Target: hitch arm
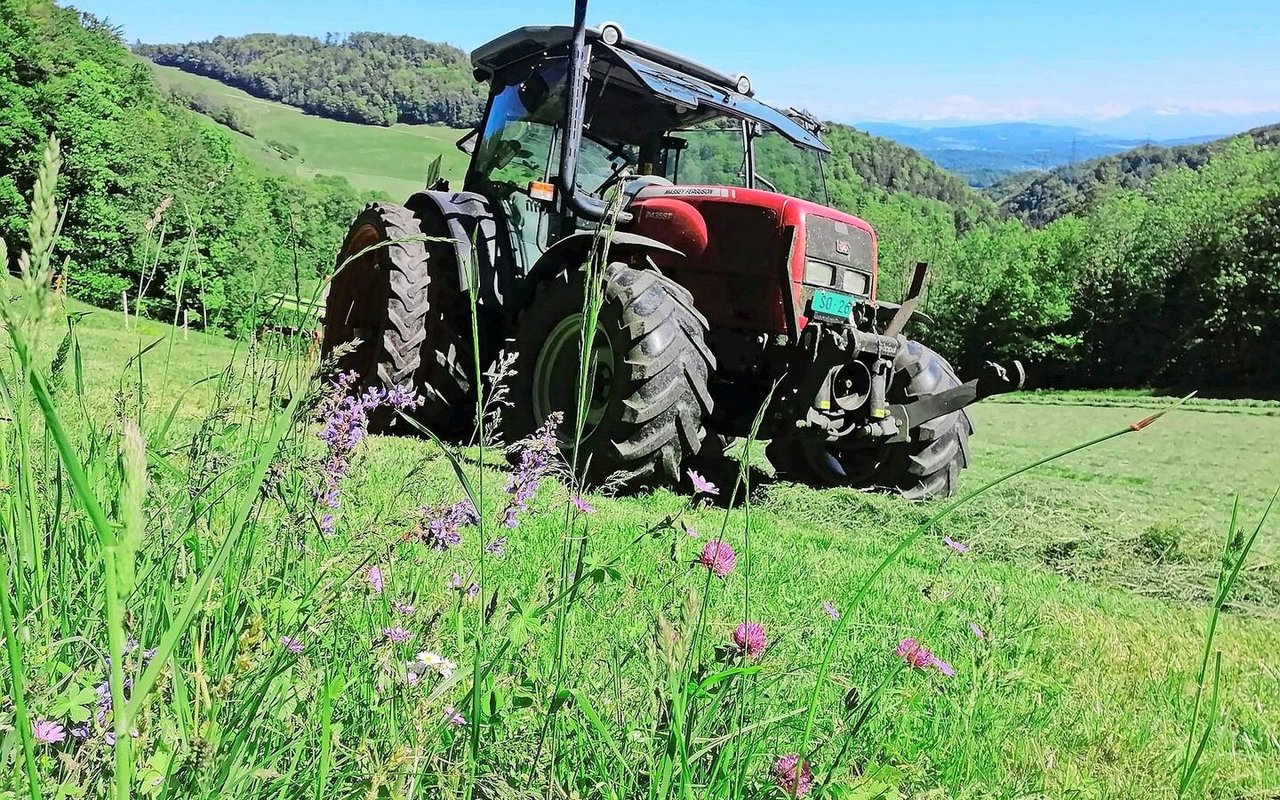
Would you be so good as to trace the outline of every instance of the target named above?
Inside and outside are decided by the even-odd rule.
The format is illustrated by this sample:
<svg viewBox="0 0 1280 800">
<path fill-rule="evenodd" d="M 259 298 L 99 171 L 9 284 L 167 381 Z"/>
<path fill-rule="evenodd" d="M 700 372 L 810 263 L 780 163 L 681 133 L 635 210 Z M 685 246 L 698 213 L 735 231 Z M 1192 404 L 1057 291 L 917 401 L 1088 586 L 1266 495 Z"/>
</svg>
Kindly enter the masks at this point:
<svg viewBox="0 0 1280 800">
<path fill-rule="evenodd" d="M 999 364 L 987 362 L 984 374 L 957 387 L 904 404 L 894 404 L 889 407 L 890 416 L 897 422 L 898 432 L 889 442 L 910 441 L 910 430 L 930 421 L 957 411 L 992 395 L 1015 391 L 1023 387 L 1025 380 L 1025 371 L 1021 362 L 1014 360 L 1012 372 Z"/>
</svg>

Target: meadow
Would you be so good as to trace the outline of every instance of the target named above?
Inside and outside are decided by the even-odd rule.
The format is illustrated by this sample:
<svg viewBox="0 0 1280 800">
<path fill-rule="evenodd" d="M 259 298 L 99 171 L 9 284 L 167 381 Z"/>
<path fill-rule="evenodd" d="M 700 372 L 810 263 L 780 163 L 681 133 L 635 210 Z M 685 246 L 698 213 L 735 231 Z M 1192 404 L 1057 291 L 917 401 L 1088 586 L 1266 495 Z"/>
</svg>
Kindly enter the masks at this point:
<svg viewBox="0 0 1280 800">
<path fill-rule="evenodd" d="M 11 345 L 3 372 L 0 517 L 6 582 L 0 792 L 12 797 L 719 797 L 1273 797 L 1280 788 L 1280 639 L 1276 523 L 1258 527 L 1280 471 L 1280 421 L 1267 406 L 1193 400 L 1147 426 L 1138 422 L 1173 402 L 1150 396 L 1024 395 L 978 407 L 968 491 L 1081 442 L 1116 436 L 1003 483 L 969 502 L 911 505 L 893 497 L 775 483 L 750 441 L 694 464 L 705 483 L 624 498 L 581 492 L 544 439 L 523 443 L 510 455 L 486 439 L 455 448 L 427 438 L 364 437 L 363 416 L 370 407 L 404 399 L 335 390 L 307 337 L 230 341 L 67 302 L 50 288 L 51 193 L 37 187 L 32 253 L 3 310 Z"/>
<path fill-rule="evenodd" d="M 441 176 L 460 185 L 468 160 L 453 144 L 465 132 L 444 126 L 400 124 L 384 127 L 342 122 L 306 114 L 297 108 L 253 97 L 245 92 L 212 79 L 147 62 L 157 85 L 163 89 L 175 89 L 205 97 L 233 110 L 253 136 L 222 126 L 218 126 L 235 140 L 237 150 L 268 172 L 307 179 L 322 175 L 344 176 L 357 191 L 379 191 L 399 201 L 424 188 L 429 162 L 441 156 Z M 296 149 L 296 154 L 278 149 L 280 142 Z"/>
</svg>

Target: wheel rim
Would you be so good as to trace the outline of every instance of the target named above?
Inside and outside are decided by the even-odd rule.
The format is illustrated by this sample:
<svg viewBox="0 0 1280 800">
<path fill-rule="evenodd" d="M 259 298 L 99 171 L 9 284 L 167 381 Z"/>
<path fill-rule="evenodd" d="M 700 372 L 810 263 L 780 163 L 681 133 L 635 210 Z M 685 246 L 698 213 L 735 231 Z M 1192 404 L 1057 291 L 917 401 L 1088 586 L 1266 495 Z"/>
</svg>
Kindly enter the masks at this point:
<svg viewBox="0 0 1280 800">
<path fill-rule="evenodd" d="M 533 380 L 533 412 L 539 426 L 555 411 L 564 412 L 564 421 L 560 433 L 561 440 L 571 440 L 577 408 L 578 370 L 581 342 L 581 316 L 575 313 L 557 323 L 545 340 L 534 365 Z M 614 385 L 613 352 L 607 332 L 598 327 L 590 354 L 590 366 L 587 405 L 582 437 L 584 441 L 595 431 L 605 414 Z"/>
</svg>

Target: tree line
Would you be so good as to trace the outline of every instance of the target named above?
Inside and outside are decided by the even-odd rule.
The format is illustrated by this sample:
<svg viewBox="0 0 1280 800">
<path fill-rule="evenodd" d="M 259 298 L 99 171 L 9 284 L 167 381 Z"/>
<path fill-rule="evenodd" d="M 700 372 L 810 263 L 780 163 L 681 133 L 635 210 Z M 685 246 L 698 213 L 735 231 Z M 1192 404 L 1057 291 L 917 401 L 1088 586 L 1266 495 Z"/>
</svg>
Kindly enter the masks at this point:
<svg viewBox="0 0 1280 800">
<path fill-rule="evenodd" d="M 1105 186 L 1117 186 L 1128 189 L 1141 189 L 1165 172 L 1181 167 L 1200 169 L 1234 136 L 1222 140 L 1173 147 L 1150 145 L 1049 170 L 1022 172 L 1008 177 L 983 190 L 995 201 L 1004 216 L 1021 220 L 1036 227 L 1042 227 L 1068 214 L 1081 212 L 1088 206 L 1096 189 Z M 1280 124 L 1258 127 L 1243 134 L 1261 148 L 1280 147 Z"/>
<path fill-rule="evenodd" d="M 131 56 L 116 31 L 93 16 L 58 7 L 49 0 L 0 0 L 0 233 L 14 254 L 24 247 L 29 194 L 44 143 L 52 133 L 62 141 L 64 164 L 57 195 L 66 216 L 54 259 L 70 294 L 101 307 L 120 308 L 124 292 L 131 307 L 167 320 L 184 311 L 195 323 L 216 331 L 242 335 L 263 324 L 261 296 L 313 284 L 330 269 L 347 222 L 363 200 L 342 177 L 306 181 L 265 175 L 238 153 L 230 136 L 202 117 L 157 91 L 147 66 Z"/>
<path fill-rule="evenodd" d="M 460 127 L 475 125 L 481 114 L 484 94 L 472 76 L 467 54 L 456 48 L 411 37 L 372 33 L 355 33 L 345 37 L 328 36 L 325 40 L 297 35 L 257 34 L 240 37 L 217 37 L 210 41 L 181 44 L 136 44 L 133 50 L 157 63 L 215 79 L 259 97 L 298 107 L 311 114 L 344 121 L 385 126 L 397 123 L 432 123 Z"/>
</svg>

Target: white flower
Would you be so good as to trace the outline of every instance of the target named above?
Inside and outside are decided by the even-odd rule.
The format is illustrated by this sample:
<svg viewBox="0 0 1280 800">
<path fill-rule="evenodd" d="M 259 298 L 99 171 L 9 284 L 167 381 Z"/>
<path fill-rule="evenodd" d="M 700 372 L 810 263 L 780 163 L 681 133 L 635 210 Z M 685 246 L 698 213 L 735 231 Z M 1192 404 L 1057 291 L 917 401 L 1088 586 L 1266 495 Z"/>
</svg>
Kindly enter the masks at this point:
<svg viewBox="0 0 1280 800">
<path fill-rule="evenodd" d="M 407 671 L 414 683 L 424 674 L 428 672 L 434 672 L 444 679 L 448 679 L 457 667 L 455 663 L 434 652 L 425 651 L 417 654 L 414 659 L 407 664 Z"/>
</svg>

